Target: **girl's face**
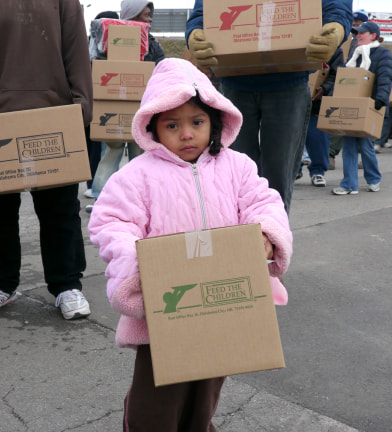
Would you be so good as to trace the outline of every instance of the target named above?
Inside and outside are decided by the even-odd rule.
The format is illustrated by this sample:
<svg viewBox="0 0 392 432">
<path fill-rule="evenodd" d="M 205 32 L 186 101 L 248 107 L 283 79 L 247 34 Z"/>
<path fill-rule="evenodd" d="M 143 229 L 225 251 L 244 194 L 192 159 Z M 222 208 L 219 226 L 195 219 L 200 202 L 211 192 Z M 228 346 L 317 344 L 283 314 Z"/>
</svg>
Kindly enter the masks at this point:
<svg viewBox="0 0 392 432">
<path fill-rule="evenodd" d="M 365 32 L 358 32 L 357 36 L 358 46 L 364 45 L 368 45 L 369 44 L 376 39 L 376 35 L 375 33 Z"/>
<path fill-rule="evenodd" d="M 157 119 L 156 130 L 159 140 L 159 142 L 183 160 L 189 162 L 194 163 L 207 147 L 209 145 L 211 126 L 210 119 L 207 113 L 200 108 L 193 102 L 187 102 L 177 108 L 161 113 Z"/>
<path fill-rule="evenodd" d="M 150 7 L 146 6 L 141 13 L 131 20 L 136 21 L 147 23 L 151 26 L 152 20 L 152 15 Z"/>
</svg>

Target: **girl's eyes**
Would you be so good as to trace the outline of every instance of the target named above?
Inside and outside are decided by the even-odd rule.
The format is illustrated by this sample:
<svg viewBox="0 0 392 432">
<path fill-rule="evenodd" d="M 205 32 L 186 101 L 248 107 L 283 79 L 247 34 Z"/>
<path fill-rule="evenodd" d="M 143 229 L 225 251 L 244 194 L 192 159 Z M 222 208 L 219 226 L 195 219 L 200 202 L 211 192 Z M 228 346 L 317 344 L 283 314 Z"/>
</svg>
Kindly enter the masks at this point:
<svg viewBox="0 0 392 432">
<path fill-rule="evenodd" d="M 165 126 L 169 129 L 173 130 L 178 128 L 178 124 L 174 123 L 170 123 Z M 193 126 L 199 126 L 203 124 L 203 120 L 195 120 L 192 122 Z"/>
</svg>

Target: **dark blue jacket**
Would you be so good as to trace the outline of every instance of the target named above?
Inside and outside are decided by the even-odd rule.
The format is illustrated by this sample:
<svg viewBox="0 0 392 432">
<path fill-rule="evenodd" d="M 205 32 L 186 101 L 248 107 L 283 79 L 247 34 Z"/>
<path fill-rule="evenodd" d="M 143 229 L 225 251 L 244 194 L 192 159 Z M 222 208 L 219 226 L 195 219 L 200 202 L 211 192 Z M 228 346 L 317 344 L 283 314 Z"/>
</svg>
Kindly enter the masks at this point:
<svg viewBox="0 0 392 432">
<path fill-rule="evenodd" d="M 391 92 L 392 82 L 392 55 L 388 48 L 379 46 L 375 48 L 370 48 L 370 57 L 371 63 L 369 71 L 375 74 L 375 79 L 372 94 L 372 99 L 382 101 L 387 108 L 386 111 L 386 117 L 388 116 L 389 96 Z M 357 60 L 357 67 L 360 67 L 362 56 L 359 56 Z"/>
<path fill-rule="evenodd" d="M 257 91 L 270 91 L 283 90 L 300 84 L 307 81 L 309 72 L 296 72 L 268 74 L 228 77 L 220 78 L 223 85 L 239 90 L 252 92 Z M 352 27 L 353 18 L 352 11 L 352 0 L 322 0 L 322 4 L 323 24 L 334 22 L 340 23 L 345 29 L 345 41 Z M 196 0 L 193 11 L 187 22 L 185 38 L 186 42 L 191 31 L 197 28 L 203 28 L 203 0 Z"/>
</svg>

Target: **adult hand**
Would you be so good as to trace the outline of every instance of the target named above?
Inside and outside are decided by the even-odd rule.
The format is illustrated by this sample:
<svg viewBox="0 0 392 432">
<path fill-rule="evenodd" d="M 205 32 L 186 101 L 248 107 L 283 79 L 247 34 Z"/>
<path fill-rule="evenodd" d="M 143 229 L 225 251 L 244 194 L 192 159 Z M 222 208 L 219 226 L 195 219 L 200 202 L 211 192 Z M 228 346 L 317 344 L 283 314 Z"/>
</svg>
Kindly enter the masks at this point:
<svg viewBox="0 0 392 432">
<path fill-rule="evenodd" d="M 203 29 L 194 29 L 190 34 L 188 38 L 188 45 L 193 59 L 198 66 L 204 68 L 209 68 L 218 65 L 218 61 L 215 55 L 212 43 L 207 41 L 206 41 Z"/>
<path fill-rule="evenodd" d="M 324 95 L 324 91 L 322 87 L 320 87 L 316 89 L 316 92 L 312 99 L 312 101 L 321 100 L 322 96 Z"/>
<path fill-rule="evenodd" d="M 315 62 L 327 62 L 332 56 L 340 45 L 343 40 L 345 33 L 344 29 L 342 25 L 336 22 L 331 22 L 323 26 L 322 31 L 320 35 L 313 35 L 310 39 L 309 43 L 306 49 L 306 56 L 308 61 Z"/>
<path fill-rule="evenodd" d="M 384 104 L 385 103 L 380 100 L 375 100 L 375 108 L 376 110 L 380 110 L 384 105 Z"/>
</svg>

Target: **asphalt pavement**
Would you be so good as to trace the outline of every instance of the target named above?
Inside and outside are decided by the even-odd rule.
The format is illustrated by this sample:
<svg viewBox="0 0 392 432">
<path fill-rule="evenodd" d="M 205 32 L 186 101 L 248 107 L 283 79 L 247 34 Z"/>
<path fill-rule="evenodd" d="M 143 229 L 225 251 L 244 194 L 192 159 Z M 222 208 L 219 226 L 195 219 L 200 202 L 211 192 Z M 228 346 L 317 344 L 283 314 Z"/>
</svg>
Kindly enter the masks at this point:
<svg viewBox="0 0 392 432">
<path fill-rule="evenodd" d="M 392 199 L 392 149 L 385 149 L 378 157 L 383 179 L 380 193 L 367 192 L 361 170 L 359 195 L 337 196 L 331 194 L 331 188 L 339 185 L 342 174 L 342 161 L 339 155 L 336 160 L 336 170 L 326 172 L 327 188 L 312 187 L 305 167 L 303 178 L 296 182 L 290 217 L 294 238 L 294 252 L 290 269 L 283 279 L 289 293 L 289 305 L 277 308 L 278 318 L 286 364 L 285 369 L 232 376 L 226 380 L 214 422 L 218 432 L 392 432 L 392 378 L 392 287 L 391 283 Z M 81 213 L 88 265 L 83 279 L 84 291 L 93 312 L 88 319 L 69 322 L 64 320 L 45 287 L 40 256 L 38 226 L 29 193 L 23 193 L 20 221 L 23 256 L 19 301 L 0 310 L 0 432 L 118 432 L 122 430 L 123 399 L 131 383 L 134 355 L 132 350 L 116 348 L 114 338 L 118 315 L 110 309 L 105 290 L 105 265 L 99 258 L 97 249 L 90 243 L 86 228 L 89 217 L 83 207 L 92 201 L 82 196 L 87 186 L 80 184 Z"/>
</svg>

